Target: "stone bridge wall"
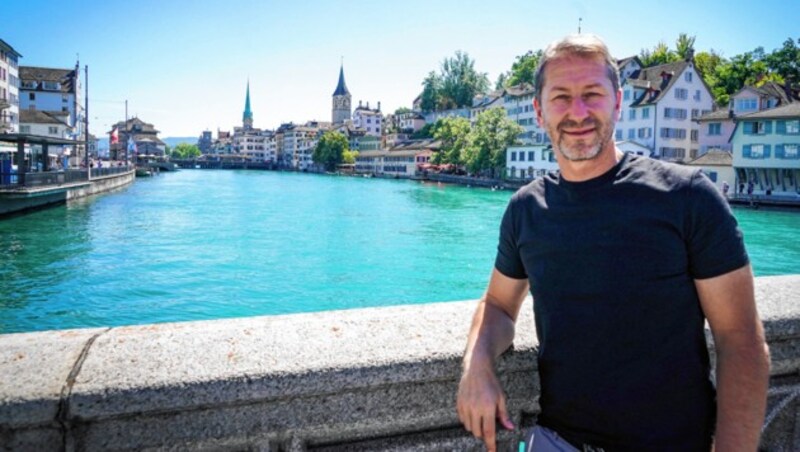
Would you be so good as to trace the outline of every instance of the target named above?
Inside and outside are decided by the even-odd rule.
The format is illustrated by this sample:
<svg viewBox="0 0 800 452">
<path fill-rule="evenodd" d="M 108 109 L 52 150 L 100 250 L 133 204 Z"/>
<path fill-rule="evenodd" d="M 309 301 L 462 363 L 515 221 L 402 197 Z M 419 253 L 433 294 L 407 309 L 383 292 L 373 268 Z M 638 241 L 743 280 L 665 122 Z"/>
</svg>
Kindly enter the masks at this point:
<svg viewBox="0 0 800 452">
<path fill-rule="evenodd" d="M 0 335 L 0 445 L 6 450 L 208 450 L 309 451 L 482 450 L 481 445 L 461 429 L 454 408 L 461 356 L 475 301 L 238 319 Z M 764 450 L 800 450 L 800 276 L 757 278 L 757 298 L 771 348 L 773 362 L 768 417 L 762 444 Z M 536 345 L 530 299 L 523 308 L 515 346 L 499 360 L 499 375 L 509 395 L 509 408 L 517 427 L 531 426 L 537 412 Z M 501 450 L 516 450 L 520 431 L 501 433 Z"/>
</svg>

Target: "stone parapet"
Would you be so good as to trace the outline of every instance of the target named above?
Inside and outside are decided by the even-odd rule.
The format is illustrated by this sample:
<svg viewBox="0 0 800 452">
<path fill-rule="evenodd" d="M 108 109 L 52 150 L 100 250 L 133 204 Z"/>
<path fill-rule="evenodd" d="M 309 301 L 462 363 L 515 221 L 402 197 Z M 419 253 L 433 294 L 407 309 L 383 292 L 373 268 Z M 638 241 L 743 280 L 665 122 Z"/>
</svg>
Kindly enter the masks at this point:
<svg viewBox="0 0 800 452">
<path fill-rule="evenodd" d="M 482 450 L 481 445 L 461 428 L 455 412 L 455 397 L 466 334 L 476 302 L 472 301 L 209 321 L 0 335 L 0 444 L 11 450 L 261 450 L 265 451 L 346 450 Z M 766 450 L 797 450 L 800 445 L 799 387 L 800 359 L 800 276 L 757 278 L 757 298 L 773 355 L 769 423 L 762 440 Z M 517 426 L 531 426 L 537 412 L 536 339 L 530 298 L 522 309 L 513 348 L 498 361 L 499 375 L 508 394 L 509 409 Z M 501 450 L 515 450 L 521 431 L 501 433 Z"/>
</svg>

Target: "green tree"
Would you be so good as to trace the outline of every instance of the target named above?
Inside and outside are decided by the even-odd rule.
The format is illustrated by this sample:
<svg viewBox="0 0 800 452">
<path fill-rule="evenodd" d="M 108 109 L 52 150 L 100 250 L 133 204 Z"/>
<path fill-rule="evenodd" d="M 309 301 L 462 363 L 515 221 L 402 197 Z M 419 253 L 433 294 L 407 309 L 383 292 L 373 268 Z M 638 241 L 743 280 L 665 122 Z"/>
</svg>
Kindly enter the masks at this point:
<svg viewBox="0 0 800 452">
<path fill-rule="evenodd" d="M 670 50 L 666 43 L 662 41 L 657 44 L 652 50 L 642 49 L 640 53 L 639 58 L 643 65 L 646 67 L 668 63 L 676 61 L 679 59 L 678 55 L 674 52 Z"/>
<path fill-rule="evenodd" d="M 776 49 L 770 54 L 765 56 L 764 60 L 770 70 L 791 85 L 800 85 L 800 47 L 797 45 L 800 44 L 800 38 L 797 39 L 797 44 L 789 37 L 780 49 Z"/>
<path fill-rule="evenodd" d="M 440 105 L 440 100 L 442 87 L 442 83 L 440 77 L 435 72 L 431 71 L 422 83 L 423 87 L 423 91 L 421 95 L 421 107 L 422 111 L 427 112 L 434 111 L 438 109 Z"/>
<path fill-rule="evenodd" d="M 327 131 L 322 136 L 314 149 L 312 156 L 312 161 L 317 164 L 323 165 L 327 171 L 334 171 L 339 164 L 344 163 L 354 163 L 357 152 L 350 152 L 347 138 L 341 133 L 337 131 Z"/>
<path fill-rule="evenodd" d="M 510 74 L 508 72 L 504 72 L 499 74 L 497 80 L 496 78 L 495 86 L 495 90 L 499 90 L 504 88 L 506 86 L 508 78 Z"/>
<path fill-rule="evenodd" d="M 178 143 L 172 150 L 170 154 L 172 158 L 183 159 L 190 159 L 195 158 L 201 155 L 199 148 L 196 145 L 184 143 Z"/>
<path fill-rule="evenodd" d="M 694 46 L 696 38 L 695 36 L 689 36 L 685 33 L 680 33 L 676 41 L 676 50 L 675 52 L 679 60 L 687 60 L 690 54 L 694 53 Z"/>
<path fill-rule="evenodd" d="M 515 62 L 512 64 L 511 73 L 505 86 L 512 86 L 524 83 L 534 84 L 535 72 L 541 59 L 543 54 L 543 50 L 538 50 L 536 51 L 529 51 L 523 55 L 517 56 Z"/>
<path fill-rule="evenodd" d="M 464 160 L 468 170 L 472 173 L 488 173 L 493 177 L 498 173 L 503 175 L 506 164 L 506 149 L 518 142 L 518 136 L 525 130 L 508 117 L 503 108 L 492 108 L 479 114 L 468 138 L 468 145 L 463 151 Z"/>
<path fill-rule="evenodd" d="M 410 113 L 412 110 L 406 107 L 400 107 L 395 110 L 394 115 L 398 115 L 408 113 Z"/>
<path fill-rule="evenodd" d="M 455 56 L 444 60 L 441 66 L 441 108 L 459 108 L 472 105 L 473 98 L 478 94 L 486 93 L 489 87 L 488 74 L 477 72 L 474 67 L 475 63 L 466 52 L 456 51 Z"/>
<path fill-rule="evenodd" d="M 427 123 L 419 130 L 413 133 L 411 136 L 412 139 L 428 139 L 433 138 L 435 130 L 435 123 Z"/>
<path fill-rule="evenodd" d="M 470 131 L 470 123 L 468 119 L 461 117 L 446 117 L 438 120 L 434 128 L 433 137 L 437 140 L 441 140 L 441 146 L 440 151 L 433 155 L 432 162 L 435 164 L 448 163 L 458 165 L 463 165 L 462 150 L 467 147 L 468 139 Z"/>
<path fill-rule="evenodd" d="M 735 56 L 728 61 L 722 63 L 717 66 L 714 75 L 715 83 L 712 89 L 714 97 L 719 106 L 726 106 L 729 102 L 731 96 L 740 90 L 746 85 L 755 85 L 763 80 L 768 74 L 767 64 L 763 61 L 764 57 L 764 49 L 759 47 L 750 52 Z"/>
</svg>

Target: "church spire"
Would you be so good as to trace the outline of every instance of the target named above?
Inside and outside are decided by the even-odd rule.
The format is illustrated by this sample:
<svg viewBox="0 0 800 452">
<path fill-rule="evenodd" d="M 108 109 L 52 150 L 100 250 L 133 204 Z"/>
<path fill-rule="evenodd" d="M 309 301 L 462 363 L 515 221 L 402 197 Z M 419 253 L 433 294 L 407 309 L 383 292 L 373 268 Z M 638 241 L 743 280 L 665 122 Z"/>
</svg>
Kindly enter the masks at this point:
<svg viewBox="0 0 800 452">
<path fill-rule="evenodd" d="M 245 107 L 243 115 L 243 124 L 246 126 L 252 126 L 253 118 L 250 101 L 249 78 L 247 84 L 246 98 Z"/>
<path fill-rule="evenodd" d="M 343 71 L 343 63 L 340 67 L 340 73 L 337 88 L 333 94 L 334 96 L 345 95 L 350 95 L 350 94 L 345 83 Z"/>
</svg>

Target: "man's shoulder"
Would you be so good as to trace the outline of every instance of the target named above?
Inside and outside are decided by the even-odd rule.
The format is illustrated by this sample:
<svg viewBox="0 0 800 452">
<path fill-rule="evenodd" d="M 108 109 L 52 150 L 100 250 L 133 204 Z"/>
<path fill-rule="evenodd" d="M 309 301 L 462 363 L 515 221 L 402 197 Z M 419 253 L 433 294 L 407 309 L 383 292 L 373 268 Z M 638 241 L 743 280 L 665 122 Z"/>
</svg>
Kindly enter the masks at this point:
<svg viewBox="0 0 800 452">
<path fill-rule="evenodd" d="M 525 200 L 529 200 L 533 198 L 540 198 L 544 196 L 546 179 L 551 178 L 558 177 L 551 173 L 540 177 L 538 177 L 522 187 L 515 192 L 511 199 L 512 203 L 524 202 Z"/>
</svg>

